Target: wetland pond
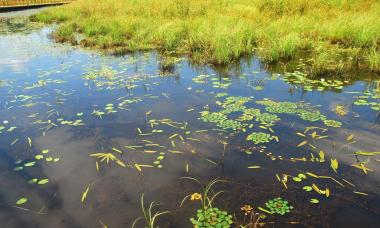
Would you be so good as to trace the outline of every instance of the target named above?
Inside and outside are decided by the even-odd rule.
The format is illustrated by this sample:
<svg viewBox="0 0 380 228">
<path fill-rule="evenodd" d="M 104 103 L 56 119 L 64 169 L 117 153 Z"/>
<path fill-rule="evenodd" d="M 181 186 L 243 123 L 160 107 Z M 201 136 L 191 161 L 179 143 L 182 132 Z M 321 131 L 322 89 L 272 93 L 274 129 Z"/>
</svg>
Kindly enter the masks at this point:
<svg viewBox="0 0 380 228">
<path fill-rule="evenodd" d="M 152 200 L 160 204 L 153 211 L 170 211 L 157 218 L 156 223 L 159 227 L 193 227 L 190 217 L 197 221 L 197 210 L 202 208 L 203 191 L 195 181 L 183 177 L 195 178 L 205 184 L 217 178 L 224 181 L 215 183 L 209 197 L 220 191 L 224 191 L 215 197 L 212 206 L 228 213 L 220 216 L 233 221 L 232 227 L 248 224 L 252 207 L 260 225 L 268 227 L 377 227 L 380 223 L 380 122 L 378 117 L 380 92 L 379 79 L 372 73 L 354 72 L 348 79 L 312 78 L 296 70 L 288 72 L 265 67 L 256 57 L 242 62 L 237 66 L 219 69 L 208 66 L 193 65 L 185 58 L 172 58 L 170 62 L 155 52 L 129 54 L 117 57 L 56 43 L 49 38 L 52 28 L 44 27 L 29 31 L 1 33 L 0 39 L 0 227 L 131 227 L 136 218 L 142 216 L 140 201 L 143 193 L 146 208 Z M 144 219 L 136 221 L 135 227 L 145 227 Z"/>
</svg>

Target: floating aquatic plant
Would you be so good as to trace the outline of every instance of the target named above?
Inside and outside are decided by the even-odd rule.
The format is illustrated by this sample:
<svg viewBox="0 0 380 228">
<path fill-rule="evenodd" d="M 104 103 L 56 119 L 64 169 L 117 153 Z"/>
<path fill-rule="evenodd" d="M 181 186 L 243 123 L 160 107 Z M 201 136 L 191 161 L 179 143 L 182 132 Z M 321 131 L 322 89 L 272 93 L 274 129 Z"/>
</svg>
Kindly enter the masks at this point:
<svg viewBox="0 0 380 228">
<path fill-rule="evenodd" d="M 248 121 L 253 120 L 255 116 L 259 115 L 261 113 L 260 109 L 256 109 L 250 108 L 252 109 L 246 109 L 244 110 L 242 115 L 237 119 L 240 121 Z"/>
<path fill-rule="evenodd" d="M 205 122 L 209 122 L 216 123 L 227 120 L 227 116 L 219 112 L 214 112 L 205 111 L 201 112 L 201 119 Z"/>
<path fill-rule="evenodd" d="M 198 209 L 195 218 L 190 218 L 190 220 L 194 226 L 198 228 L 217 227 L 229 228 L 233 222 L 232 219 L 232 215 L 230 215 L 225 211 L 223 211 L 218 208 L 213 206 L 212 204 L 216 197 L 220 195 L 224 191 L 219 191 L 215 192 L 213 189 L 214 185 L 225 181 L 217 178 L 213 180 L 206 185 L 204 185 L 198 180 L 194 178 L 190 177 L 183 177 L 184 179 L 188 179 L 193 181 L 199 185 L 202 191 L 201 193 L 196 192 L 188 195 L 184 197 L 180 205 L 181 207 L 185 201 L 189 198 L 193 201 L 201 201 L 202 205 L 201 209 Z"/>
<path fill-rule="evenodd" d="M 256 103 L 266 106 L 266 110 L 269 112 L 275 113 L 294 114 L 298 115 L 301 119 L 308 121 L 313 122 L 326 119 L 326 117 L 309 105 L 305 103 L 280 102 L 276 102 L 268 99 L 263 99 L 265 100 L 257 101 Z"/>
<path fill-rule="evenodd" d="M 268 113 L 264 113 L 256 115 L 256 121 L 258 121 L 262 123 L 272 123 L 280 120 L 280 119 L 277 115 Z"/>
<path fill-rule="evenodd" d="M 247 136 L 247 140 L 255 142 L 253 143 L 255 144 L 266 143 L 271 141 L 274 138 L 271 135 L 263 132 L 253 132 Z"/>
<path fill-rule="evenodd" d="M 20 205 L 24 204 L 29 200 L 25 197 L 23 197 L 21 198 L 16 201 L 16 205 Z"/>
<path fill-rule="evenodd" d="M 109 153 L 93 153 L 95 154 L 90 154 L 91 157 L 95 157 L 99 159 L 101 163 L 105 161 L 108 165 L 109 161 L 113 161 L 117 163 L 119 166 L 126 167 L 126 164 L 114 155 L 115 154 Z"/>
<path fill-rule="evenodd" d="M 299 117 L 302 119 L 307 121 L 314 122 L 325 119 L 325 117 L 318 111 L 312 111 L 300 110 L 299 113 Z"/>
<path fill-rule="evenodd" d="M 343 81 L 335 79 L 333 80 L 321 78 L 322 79 L 311 79 L 307 74 L 297 71 L 293 72 L 289 72 L 285 73 L 284 77 L 284 81 L 290 83 L 304 86 L 304 90 L 309 91 L 316 89 L 319 91 L 322 91 L 328 89 L 334 89 L 341 90 L 345 84 L 348 84 L 348 81 Z"/>
<path fill-rule="evenodd" d="M 357 100 L 353 103 L 354 105 L 363 106 L 370 106 L 372 110 L 380 111 L 380 101 L 379 103 L 380 95 L 380 89 L 378 88 L 376 88 L 371 91 L 367 91 L 362 95 L 357 97 Z"/>
<path fill-rule="evenodd" d="M 242 124 L 240 122 L 233 120 L 223 120 L 225 121 L 221 121 L 217 123 L 217 126 L 223 129 L 228 129 L 237 130 L 242 128 Z"/>
<path fill-rule="evenodd" d="M 229 228 L 233 222 L 232 217 L 232 215 L 230 215 L 225 211 L 223 211 L 217 208 L 216 208 L 211 207 L 204 210 L 202 209 L 197 210 L 196 218 L 190 218 L 191 223 L 194 225 L 194 228 L 208 228 L 212 227 Z"/>
<path fill-rule="evenodd" d="M 337 128 L 341 127 L 342 123 L 338 121 L 332 120 L 325 120 L 323 121 L 326 126 Z"/>
<path fill-rule="evenodd" d="M 341 105 L 339 104 L 335 106 L 334 110 L 336 114 L 340 116 L 344 116 L 347 115 L 348 111 L 346 106 L 345 105 Z"/>
<path fill-rule="evenodd" d="M 293 206 L 290 206 L 288 202 L 289 201 L 284 200 L 280 197 L 278 197 L 265 203 L 266 206 L 272 214 L 276 214 L 285 215 L 286 213 L 290 213 L 290 212 L 293 208 Z"/>
</svg>

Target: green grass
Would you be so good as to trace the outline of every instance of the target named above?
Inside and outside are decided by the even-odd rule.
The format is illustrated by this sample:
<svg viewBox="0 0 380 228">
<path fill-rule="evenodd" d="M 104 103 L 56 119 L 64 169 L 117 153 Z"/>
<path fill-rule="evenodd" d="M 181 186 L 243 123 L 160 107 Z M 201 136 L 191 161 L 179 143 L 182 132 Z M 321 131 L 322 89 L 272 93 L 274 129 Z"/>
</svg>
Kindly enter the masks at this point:
<svg viewBox="0 0 380 228">
<path fill-rule="evenodd" d="M 189 55 L 194 61 L 204 63 L 223 64 L 238 60 L 242 56 L 256 54 L 268 62 L 285 61 L 306 55 L 313 72 L 320 73 L 348 70 L 358 66 L 379 72 L 380 24 L 380 2 L 376 0 L 315 0 L 311 1 L 297 0 L 101 0 L 78 0 L 73 3 L 45 11 L 35 16 L 35 20 L 47 23 L 57 22 L 61 23 L 54 36 L 59 40 L 79 43 L 83 46 L 109 50 L 116 52 L 157 49 L 163 52 Z M 75 37 L 76 32 L 82 34 L 84 38 L 78 41 Z"/>
</svg>

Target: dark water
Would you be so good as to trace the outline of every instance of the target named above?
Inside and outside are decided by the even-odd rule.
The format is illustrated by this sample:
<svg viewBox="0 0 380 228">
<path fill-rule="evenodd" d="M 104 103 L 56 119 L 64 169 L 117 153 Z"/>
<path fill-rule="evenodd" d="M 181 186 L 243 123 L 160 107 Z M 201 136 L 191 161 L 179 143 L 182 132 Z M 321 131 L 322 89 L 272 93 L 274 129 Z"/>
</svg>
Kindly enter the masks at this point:
<svg viewBox="0 0 380 228">
<path fill-rule="evenodd" d="M 245 61 L 238 66 L 220 69 L 204 66 L 193 66 L 184 58 L 169 66 L 162 64 L 163 58 L 153 52 L 116 57 L 104 56 L 97 53 L 54 43 L 47 38 L 51 30 L 44 29 L 26 33 L 4 34 L 0 36 L 0 126 L 4 127 L 0 134 L 0 227 L 126 227 L 130 227 L 135 219 L 141 215 L 140 198 L 144 192 L 146 205 L 152 201 L 162 203 L 157 209 L 172 212 L 159 218 L 157 224 L 161 227 L 192 227 L 189 220 L 200 206 L 199 202 L 189 200 L 179 207 L 184 196 L 201 191 L 195 182 L 180 178 L 187 176 L 194 177 L 205 183 L 219 177 L 230 182 L 217 184 L 215 190 L 226 190 L 213 204 L 233 215 L 240 225 L 244 222 L 244 214 L 240 209 L 244 204 L 265 208 L 265 202 L 276 197 L 286 199 L 295 208 L 286 215 L 271 215 L 255 210 L 266 215 L 264 227 L 377 227 L 380 222 L 380 188 L 379 155 L 367 156 L 353 156 L 356 151 L 379 152 L 380 127 L 377 112 L 368 105 L 355 105 L 356 97 L 376 87 L 376 76 L 369 73 L 354 73 L 342 88 L 329 88 L 304 90 L 302 85 L 287 83 L 281 70 L 269 70 L 256 59 Z M 253 121 L 254 127 L 244 132 L 228 129 L 223 131 L 213 123 L 202 122 L 200 112 L 205 110 L 218 111 L 217 102 L 231 96 L 240 97 L 253 97 L 245 105 L 265 112 L 265 106 L 255 103 L 266 98 L 278 102 L 287 101 L 312 106 L 327 118 L 343 123 L 337 128 L 325 126 L 321 121 L 310 122 L 288 114 L 277 114 L 280 119 L 272 126 L 273 132 L 259 127 L 260 123 Z M 278 136 L 279 140 L 256 145 L 245 138 L 253 131 L 261 131 Z M 108 162 L 89 155 L 98 153 L 112 153 L 122 165 L 112 160 Z M 307 192 L 302 188 L 313 184 L 330 191 L 329 197 L 314 191 Z M 306 139 L 295 133 L 302 133 L 310 126 L 320 127 L 306 132 L 306 138 L 316 149 L 307 145 L 297 146 Z M 299 174 L 308 173 L 332 178 L 316 178 L 309 175 L 299 183 L 291 179 Z M 311 162 L 311 153 L 316 157 L 321 149 L 325 154 L 325 162 Z M 340 165 L 336 174 L 330 166 L 330 158 L 336 158 Z M 276 175 L 288 175 L 287 188 L 277 179 Z M 347 113 L 341 116 L 336 113 L 336 105 L 343 105 Z M 363 164 L 370 169 L 367 173 L 351 164 Z M 328 138 L 312 139 L 310 135 L 313 131 Z M 31 179 L 48 180 L 46 184 L 28 183 Z M 198 75 L 208 75 L 205 83 L 200 83 Z M 24 197 L 29 200 L 17 206 L 17 200 Z M 82 196 L 89 185 L 87 196 L 82 203 Z M 310 203 L 310 199 L 319 199 L 319 204 Z M 217 97 L 217 93 L 227 93 L 225 97 Z M 237 118 L 240 113 L 234 113 L 229 117 Z M 142 220 L 135 227 L 144 227 Z M 35 155 L 42 155 L 43 159 L 37 159 Z M 304 162 L 293 158 L 305 158 Z M 33 162 L 32 166 L 24 165 Z"/>
</svg>

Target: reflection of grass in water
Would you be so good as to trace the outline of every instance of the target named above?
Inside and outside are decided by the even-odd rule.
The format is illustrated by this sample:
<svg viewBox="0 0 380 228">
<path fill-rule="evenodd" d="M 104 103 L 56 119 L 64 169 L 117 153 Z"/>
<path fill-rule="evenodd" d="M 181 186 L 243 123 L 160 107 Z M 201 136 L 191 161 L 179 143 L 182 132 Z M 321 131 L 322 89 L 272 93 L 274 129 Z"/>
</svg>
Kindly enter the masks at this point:
<svg viewBox="0 0 380 228">
<path fill-rule="evenodd" d="M 310 63 L 316 67 L 312 72 L 340 71 L 344 68 L 354 66 L 357 61 L 361 60 L 374 70 L 379 69 L 376 59 L 371 53 L 369 59 L 364 58 L 365 54 L 379 48 L 380 29 L 379 2 L 374 0 L 344 1 L 330 0 L 326 1 L 318 0 L 314 1 L 286 0 L 253 0 L 248 3 L 242 0 L 227 1 L 177 0 L 126 1 L 112 0 L 99 1 L 89 0 L 79 0 L 74 3 L 38 14 L 35 18 L 40 21 L 47 22 L 59 21 L 64 23 L 60 26 L 55 35 L 59 40 L 75 42 L 74 33 L 79 32 L 85 36 L 82 45 L 119 51 L 128 51 L 152 49 L 157 48 L 167 52 L 173 52 L 190 54 L 193 59 L 200 62 L 225 63 L 236 60 L 243 55 L 252 54 L 255 49 L 259 55 L 268 61 L 273 62 L 294 58 L 302 50 L 312 53 Z"/>
<path fill-rule="evenodd" d="M 0 26 L 0 34 L 3 33 L 10 33 L 27 32 L 32 30 L 37 29 L 41 27 L 41 24 L 39 23 L 32 22 L 26 17 L 13 17 L 15 18 L 10 18 L 2 19 L 5 21 L 1 21 Z"/>
<path fill-rule="evenodd" d="M 372 69 L 376 69 L 376 71 L 380 72 L 380 50 L 378 49 L 373 48 L 368 52 L 367 56 L 370 68 Z"/>
</svg>

